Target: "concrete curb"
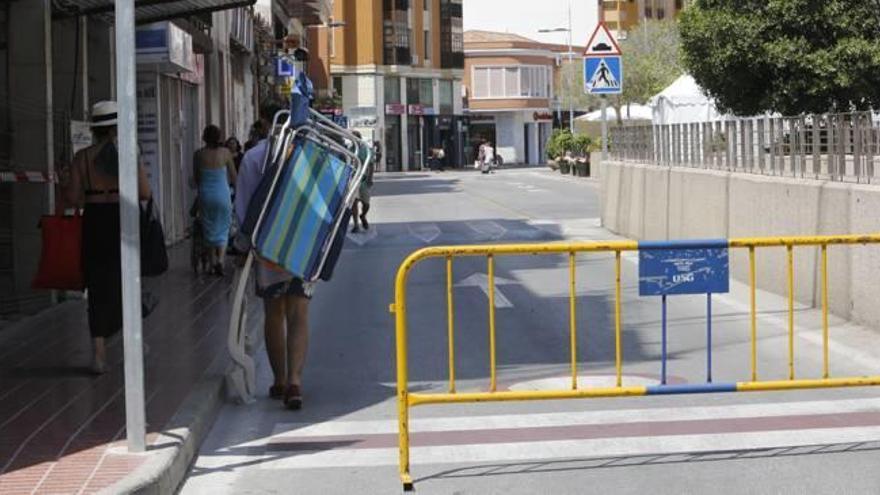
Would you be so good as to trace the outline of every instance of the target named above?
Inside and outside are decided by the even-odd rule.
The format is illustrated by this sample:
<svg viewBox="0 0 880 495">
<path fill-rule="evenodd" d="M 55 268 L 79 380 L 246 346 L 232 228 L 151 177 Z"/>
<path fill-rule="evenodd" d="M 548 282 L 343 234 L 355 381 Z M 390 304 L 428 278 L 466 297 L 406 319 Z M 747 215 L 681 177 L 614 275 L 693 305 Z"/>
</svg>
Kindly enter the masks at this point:
<svg viewBox="0 0 880 495">
<path fill-rule="evenodd" d="M 147 460 L 143 465 L 115 484 L 98 493 L 103 494 L 163 495 L 176 493 L 197 454 L 201 444 L 208 434 L 224 402 L 224 375 L 212 372 L 198 382 L 171 420 L 167 428 L 161 432 L 159 438 L 148 447 Z M 227 360 L 224 352 L 217 359 Z M 211 370 L 217 369 L 212 365 Z"/>
</svg>

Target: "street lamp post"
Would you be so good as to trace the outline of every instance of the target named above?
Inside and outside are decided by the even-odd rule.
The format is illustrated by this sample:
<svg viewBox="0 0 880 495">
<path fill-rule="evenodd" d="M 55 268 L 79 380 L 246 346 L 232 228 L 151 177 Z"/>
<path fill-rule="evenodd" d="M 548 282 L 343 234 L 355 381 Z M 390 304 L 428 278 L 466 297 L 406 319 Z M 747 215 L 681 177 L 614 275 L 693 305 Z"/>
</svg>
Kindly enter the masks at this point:
<svg viewBox="0 0 880 495">
<path fill-rule="evenodd" d="M 543 29 L 539 29 L 538 32 L 541 33 L 568 32 L 568 57 L 569 67 L 572 67 L 573 63 L 573 47 L 572 24 L 571 3 L 569 0 L 568 13 L 568 28 L 562 27 Z M 573 116 L 574 112 L 573 107 L 573 98 L 572 94 L 571 81 L 569 80 L 566 85 L 569 94 L 567 95 L 569 102 L 569 129 L 573 134 Z"/>
</svg>

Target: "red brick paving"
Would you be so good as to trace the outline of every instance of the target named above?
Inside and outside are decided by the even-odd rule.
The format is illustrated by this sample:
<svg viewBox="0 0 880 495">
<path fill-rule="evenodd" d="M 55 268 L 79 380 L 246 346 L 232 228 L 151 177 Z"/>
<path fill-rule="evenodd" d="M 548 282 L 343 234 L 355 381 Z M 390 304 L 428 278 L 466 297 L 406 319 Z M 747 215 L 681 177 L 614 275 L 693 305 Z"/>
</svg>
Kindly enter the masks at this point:
<svg viewBox="0 0 880 495">
<path fill-rule="evenodd" d="M 0 479 L 0 491 L 3 495 L 28 494 L 67 494 L 94 493 L 114 484 L 145 462 L 145 456 L 124 454 L 124 449 L 109 449 L 122 446 L 125 424 L 121 335 L 109 342 L 109 372 L 97 378 L 83 372 L 91 353 L 83 303 L 69 303 L 0 334 Z M 150 287 L 159 295 L 160 305 L 144 323 L 144 339 L 150 351 L 145 355 L 145 376 L 148 430 L 155 433 L 165 427 L 191 390 L 217 356 L 225 352 L 229 281 L 213 278 L 192 276 L 184 265 L 186 252 L 175 250 L 172 254 L 173 269 L 160 280 L 149 282 Z M 150 434 L 147 442 L 155 441 L 158 435 Z"/>
</svg>

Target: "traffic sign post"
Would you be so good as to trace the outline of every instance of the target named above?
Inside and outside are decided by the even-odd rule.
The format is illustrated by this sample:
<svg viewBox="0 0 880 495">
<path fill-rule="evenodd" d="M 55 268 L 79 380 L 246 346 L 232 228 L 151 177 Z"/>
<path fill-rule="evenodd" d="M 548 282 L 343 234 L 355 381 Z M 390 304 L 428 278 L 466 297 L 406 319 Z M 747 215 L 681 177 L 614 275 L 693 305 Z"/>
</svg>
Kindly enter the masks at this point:
<svg viewBox="0 0 880 495">
<path fill-rule="evenodd" d="M 584 54 L 584 90 L 586 94 L 602 95 L 602 161 L 607 160 L 608 140 L 607 113 L 606 95 L 617 95 L 622 93 L 624 79 L 622 57 L 622 51 L 605 23 L 601 21 L 595 29 L 586 47 Z"/>
</svg>

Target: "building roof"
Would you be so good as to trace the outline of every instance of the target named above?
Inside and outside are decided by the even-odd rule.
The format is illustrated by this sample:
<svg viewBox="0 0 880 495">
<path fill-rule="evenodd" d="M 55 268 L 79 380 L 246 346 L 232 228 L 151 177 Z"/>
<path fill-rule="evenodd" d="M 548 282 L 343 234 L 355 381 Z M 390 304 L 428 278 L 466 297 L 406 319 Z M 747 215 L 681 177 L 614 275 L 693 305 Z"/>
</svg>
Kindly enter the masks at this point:
<svg viewBox="0 0 880 495">
<path fill-rule="evenodd" d="M 568 51 L 568 46 L 538 41 L 515 33 L 501 32 L 478 30 L 469 30 L 464 33 L 464 43 L 466 49 L 532 49 L 547 50 L 552 52 L 563 53 Z M 583 52 L 583 47 L 573 46 L 574 52 Z"/>
<path fill-rule="evenodd" d="M 464 43 L 487 43 L 510 42 L 520 42 L 536 44 L 541 44 L 540 42 L 517 34 L 478 30 L 470 30 L 464 32 Z"/>
</svg>

